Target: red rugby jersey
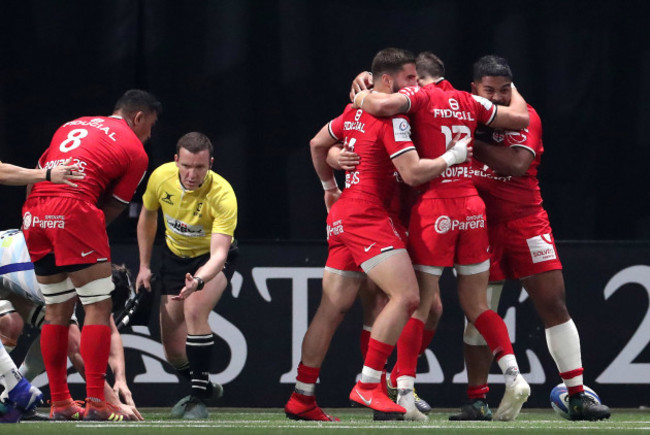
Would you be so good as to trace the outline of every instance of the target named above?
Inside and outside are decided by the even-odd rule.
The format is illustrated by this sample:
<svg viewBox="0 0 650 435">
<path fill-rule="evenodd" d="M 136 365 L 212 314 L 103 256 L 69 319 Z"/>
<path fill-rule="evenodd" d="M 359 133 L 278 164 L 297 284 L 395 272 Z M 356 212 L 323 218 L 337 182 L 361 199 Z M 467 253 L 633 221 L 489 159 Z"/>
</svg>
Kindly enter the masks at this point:
<svg viewBox="0 0 650 435">
<path fill-rule="evenodd" d="M 355 198 L 378 202 L 388 209 L 393 196 L 397 194 L 398 179 L 399 175 L 393 164 L 391 159 L 416 148 L 410 138 L 410 124 L 407 118 L 401 115 L 387 118 L 377 118 L 360 109 L 353 109 L 351 105 L 347 105 L 342 115 L 329 122 L 329 132 L 333 138 L 343 141 L 345 145 L 360 156 L 360 162 L 354 171 L 347 171 L 345 186 L 341 198 Z"/>
<path fill-rule="evenodd" d="M 461 137 L 473 135 L 479 123 L 487 125 L 495 118 L 497 109 L 495 105 L 486 99 L 463 91 L 454 90 L 444 91 L 432 84 L 422 88 L 416 87 L 403 88 L 400 92 L 408 97 L 410 104 L 409 113 L 413 126 L 413 141 L 416 145 L 421 158 L 428 158 L 433 159 L 442 155 L 446 150 L 447 145 L 458 132 L 462 133 Z M 425 198 L 449 198 L 476 195 L 477 193 L 471 181 L 471 163 L 465 163 L 451 166 L 438 177 L 429 182 L 427 187 L 423 194 Z"/>
<path fill-rule="evenodd" d="M 82 199 L 95 204 L 105 191 L 109 191 L 116 200 L 126 203 L 130 201 L 138 185 L 145 175 L 148 164 L 148 157 L 140 140 L 121 117 L 83 117 L 63 124 L 55 133 L 48 148 L 39 160 L 39 167 L 44 168 L 51 168 L 71 158 L 71 164 L 78 164 L 87 177 L 77 182 L 78 187 L 72 187 L 65 184 L 55 184 L 46 182 L 36 183 L 29 196 L 61 196 Z"/>
<path fill-rule="evenodd" d="M 528 127 L 522 130 L 516 131 L 497 129 L 488 129 L 479 132 L 478 137 L 494 145 L 509 147 L 522 147 L 533 153 L 534 158 L 525 174 L 521 176 L 505 176 L 498 173 L 481 162 L 473 159 L 474 176 L 473 181 L 486 205 L 486 213 L 489 221 L 499 221 L 526 216 L 538 212 L 541 206 L 542 199 L 537 176 L 538 168 L 544 150 L 542 140 L 542 127 L 540 118 L 534 108 L 528 105 L 530 123 Z"/>
</svg>

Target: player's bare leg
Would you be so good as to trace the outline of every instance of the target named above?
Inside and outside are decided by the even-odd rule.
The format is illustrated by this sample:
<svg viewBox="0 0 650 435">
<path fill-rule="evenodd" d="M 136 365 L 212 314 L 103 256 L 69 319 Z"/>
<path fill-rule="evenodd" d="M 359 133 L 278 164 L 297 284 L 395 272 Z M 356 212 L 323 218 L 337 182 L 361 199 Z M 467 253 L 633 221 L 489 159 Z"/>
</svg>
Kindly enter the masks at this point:
<svg viewBox="0 0 650 435">
<path fill-rule="evenodd" d="M 489 392 L 488 377 L 493 358 L 492 353 L 485 340 L 471 322 L 467 322 L 463 336 L 464 346 L 464 356 L 468 380 L 467 396 L 469 400 L 461 408 L 460 413 L 450 416 L 449 420 L 473 420 L 484 421 L 492 419 L 492 413 L 487 402 L 487 393 Z M 487 290 L 487 298 L 490 309 L 497 311 L 504 281 L 489 283 Z"/>
<path fill-rule="evenodd" d="M 313 318 L 303 339 L 301 361 L 299 365 L 295 389 L 285 406 L 285 413 L 288 418 L 300 420 L 327 421 L 338 421 L 338 419 L 327 414 L 318 406 L 315 396 L 315 385 L 319 375 L 321 366 L 335 332 L 347 312 L 354 303 L 358 293 L 359 287 L 364 278 L 362 274 L 347 272 L 336 273 L 325 269 L 323 279 L 323 290 L 320 304 Z"/>
<path fill-rule="evenodd" d="M 379 315 L 374 323 L 364 364 L 360 380 L 350 394 L 351 400 L 380 412 L 406 413 L 406 409 L 393 403 L 383 391 L 380 384 L 381 376 L 386 362 L 395 345 L 404 326 L 419 304 L 419 291 L 410 258 L 405 250 L 397 250 L 385 253 L 370 260 L 362 265 L 369 278 L 379 286 L 388 296 L 390 300 Z"/>
<path fill-rule="evenodd" d="M 493 353 L 496 352 L 496 360 L 504 376 L 506 389 L 498 410 L 494 417 L 498 420 L 503 420 L 507 421 L 515 419 L 519 413 L 523 404 L 530 395 L 530 387 L 519 372 L 518 366 L 509 337 L 506 325 L 496 312 L 488 309 L 486 290 L 489 272 L 486 268 L 482 268 L 478 265 L 470 265 L 466 266 L 456 266 L 458 271 L 458 291 L 460 303 L 469 321 L 471 321 L 485 339 Z M 485 269 L 484 271 L 476 272 L 480 269 Z"/>
<path fill-rule="evenodd" d="M 597 420 L 609 418 L 611 412 L 607 406 L 590 400 L 584 393 L 583 382 L 583 372 L 579 333 L 566 307 L 564 282 L 561 270 L 552 270 L 524 278 L 520 281 L 528 292 L 545 327 L 548 349 L 568 390 L 571 404 L 569 408 L 571 418 L 575 420 Z"/>
</svg>

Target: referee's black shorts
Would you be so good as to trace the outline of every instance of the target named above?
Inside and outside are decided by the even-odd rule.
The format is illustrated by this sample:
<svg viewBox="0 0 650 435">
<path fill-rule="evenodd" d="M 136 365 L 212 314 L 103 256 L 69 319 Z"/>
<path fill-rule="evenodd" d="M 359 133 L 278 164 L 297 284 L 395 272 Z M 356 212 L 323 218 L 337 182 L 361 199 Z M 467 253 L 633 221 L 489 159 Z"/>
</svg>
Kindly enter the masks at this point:
<svg viewBox="0 0 650 435">
<path fill-rule="evenodd" d="M 195 274 L 198 269 L 209 260 L 210 254 L 208 253 L 197 257 L 185 258 L 180 257 L 175 254 L 164 243 L 162 258 L 162 262 L 160 271 L 161 283 L 161 295 L 178 295 L 180 291 L 185 285 L 185 277 L 186 273 Z M 223 271 L 229 283 L 235 271 L 237 257 L 239 256 L 237 242 L 234 240 L 230 247 L 228 255 Z"/>
</svg>

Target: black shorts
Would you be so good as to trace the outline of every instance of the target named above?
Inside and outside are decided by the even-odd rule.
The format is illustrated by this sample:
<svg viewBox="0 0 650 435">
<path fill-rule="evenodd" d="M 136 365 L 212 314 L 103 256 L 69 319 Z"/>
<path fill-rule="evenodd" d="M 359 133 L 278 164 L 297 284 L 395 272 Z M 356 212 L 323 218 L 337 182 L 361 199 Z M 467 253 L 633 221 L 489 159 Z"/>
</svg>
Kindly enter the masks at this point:
<svg viewBox="0 0 650 435">
<path fill-rule="evenodd" d="M 161 281 L 161 295 L 178 295 L 180 291 L 185 285 L 185 277 L 186 273 L 195 274 L 197 270 L 209 260 L 210 254 L 205 254 L 197 257 L 185 258 L 180 257 L 173 253 L 165 244 L 163 248 L 162 260 L 160 273 Z M 229 283 L 235 271 L 236 261 L 239 254 L 236 241 L 233 242 L 230 247 L 227 259 L 223 271 Z"/>
</svg>

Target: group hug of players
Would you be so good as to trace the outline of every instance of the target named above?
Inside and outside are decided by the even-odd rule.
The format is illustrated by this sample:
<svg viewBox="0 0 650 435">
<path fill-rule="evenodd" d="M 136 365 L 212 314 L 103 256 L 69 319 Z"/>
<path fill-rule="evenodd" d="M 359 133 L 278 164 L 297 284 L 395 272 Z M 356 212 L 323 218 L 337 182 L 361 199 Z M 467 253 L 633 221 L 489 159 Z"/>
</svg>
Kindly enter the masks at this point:
<svg viewBox="0 0 650 435">
<path fill-rule="evenodd" d="M 348 395 L 351 401 L 374 410 L 374 418 L 425 421 L 431 407 L 414 392 L 417 358 L 430 345 L 442 313 L 439 280 L 445 267 L 455 267 L 459 302 L 468 321 L 463 338 L 468 380 L 468 401 L 451 420 L 515 420 L 532 389 L 521 375 L 505 323 L 496 311 L 505 279 L 519 279 L 531 298 L 544 324 L 548 348 L 569 394 L 569 413 L 571 420 L 597 420 L 609 418 L 610 409 L 584 393 L 579 333 L 566 308 L 562 270 L 536 176 L 543 148 L 541 122 L 535 110 L 524 100 L 512 83 L 512 73 L 505 58 L 485 55 L 474 64 L 472 93 L 458 91 L 444 77 L 444 63 L 429 51 L 416 56 L 404 49 L 386 48 L 375 55 L 370 72 L 362 73 L 352 82 L 351 101 L 341 115 L 328 122 L 310 142 L 313 164 L 326 192 L 328 250 L 321 303 L 305 335 L 294 391 L 285 406 L 287 418 L 304 420 L 339 421 L 318 407 L 314 390 L 331 337 L 359 294 L 364 306 L 364 326 L 360 343 L 364 361 L 360 379 Z M 506 391 L 494 415 L 487 404 L 488 373 L 494 358 L 503 373 Z M 332 169 L 346 169 L 345 190 L 339 190 Z M 386 362 L 396 347 L 396 365 L 387 373 Z"/>
</svg>

